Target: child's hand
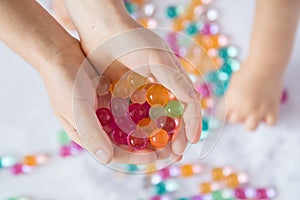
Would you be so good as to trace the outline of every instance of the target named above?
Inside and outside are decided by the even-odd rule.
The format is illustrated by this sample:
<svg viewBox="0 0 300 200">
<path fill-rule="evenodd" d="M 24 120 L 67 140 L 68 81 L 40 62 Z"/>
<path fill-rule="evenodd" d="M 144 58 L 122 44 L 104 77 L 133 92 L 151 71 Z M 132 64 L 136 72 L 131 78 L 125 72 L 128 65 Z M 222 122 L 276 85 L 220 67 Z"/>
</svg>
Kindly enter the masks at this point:
<svg viewBox="0 0 300 200">
<path fill-rule="evenodd" d="M 66 0 L 66 6 L 78 31 L 81 38 L 81 44 L 86 54 L 95 67 L 97 71 L 101 74 L 105 71 L 105 67 L 117 57 L 121 65 L 113 70 L 109 70 L 108 74 L 109 78 L 113 80 L 119 76 L 118 72 L 122 72 L 126 71 L 126 67 L 136 71 L 142 75 L 147 76 L 153 76 L 162 84 L 170 90 L 181 101 L 185 104 L 185 111 L 183 117 L 183 121 L 180 132 L 174 139 L 172 143 L 172 151 L 177 155 L 182 155 L 189 141 L 189 142 L 194 143 L 198 141 L 201 133 L 201 113 L 197 96 L 191 84 L 183 71 L 174 54 L 170 53 L 167 46 L 163 40 L 155 34 L 147 29 L 142 28 L 139 24 L 132 20 L 124 10 L 118 9 L 119 15 L 110 10 L 110 16 L 115 16 L 107 19 L 106 23 L 99 23 L 99 18 L 103 19 L 103 6 L 97 0 L 91 0 L 87 5 L 80 1 Z M 147 70 L 140 70 L 135 66 L 148 66 Z M 91 6 L 93 10 L 86 9 Z M 112 26 L 105 26 L 102 24 L 108 24 Z M 112 39 L 106 41 L 110 36 Z M 114 35 L 117 37 L 112 37 Z"/>
</svg>

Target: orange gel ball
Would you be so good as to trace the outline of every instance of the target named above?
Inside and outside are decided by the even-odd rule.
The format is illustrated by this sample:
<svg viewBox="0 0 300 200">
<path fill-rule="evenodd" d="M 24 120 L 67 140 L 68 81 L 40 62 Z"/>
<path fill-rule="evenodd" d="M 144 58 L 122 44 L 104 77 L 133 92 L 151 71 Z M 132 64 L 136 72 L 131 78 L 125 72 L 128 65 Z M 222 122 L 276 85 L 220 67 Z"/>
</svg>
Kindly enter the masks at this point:
<svg viewBox="0 0 300 200">
<path fill-rule="evenodd" d="M 209 183 L 205 182 L 201 184 L 200 187 L 200 193 L 205 194 L 213 192 L 212 191 L 211 183 Z"/>
<path fill-rule="evenodd" d="M 23 164 L 29 166 L 33 166 L 37 165 L 37 161 L 35 156 L 26 156 L 25 158 L 24 156 L 23 163 Z"/>
<path fill-rule="evenodd" d="M 164 106 L 168 103 L 169 99 L 169 93 L 167 89 L 164 86 L 156 84 L 154 85 L 153 85 L 147 90 L 146 97 L 147 102 L 152 106 L 159 105 Z"/>
<path fill-rule="evenodd" d="M 161 148 L 167 145 L 169 141 L 169 135 L 164 129 L 160 129 L 158 128 L 154 130 L 153 130 L 149 138 L 150 140 L 150 142 L 154 147 Z"/>
<path fill-rule="evenodd" d="M 181 168 L 181 172 L 182 176 L 186 177 L 191 176 L 194 174 L 193 171 L 193 166 L 189 164 L 185 165 L 184 164 Z"/>
<path fill-rule="evenodd" d="M 223 169 L 221 168 L 214 168 L 211 173 L 212 173 L 212 175 L 213 179 L 218 181 L 224 179 L 225 177 L 223 171 Z"/>
<path fill-rule="evenodd" d="M 238 175 L 234 173 L 232 174 L 231 174 L 227 177 L 226 178 L 226 184 L 230 187 L 234 188 L 239 186 L 240 184 L 238 179 Z"/>
</svg>

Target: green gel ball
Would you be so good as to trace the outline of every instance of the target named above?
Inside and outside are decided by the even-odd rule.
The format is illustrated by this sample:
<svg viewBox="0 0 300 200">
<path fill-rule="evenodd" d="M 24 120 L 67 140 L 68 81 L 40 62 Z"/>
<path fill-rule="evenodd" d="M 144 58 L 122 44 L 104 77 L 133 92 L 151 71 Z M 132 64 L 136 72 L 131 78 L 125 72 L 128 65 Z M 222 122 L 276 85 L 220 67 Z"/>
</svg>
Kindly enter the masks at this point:
<svg viewBox="0 0 300 200">
<path fill-rule="evenodd" d="M 186 31 L 186 33 L 190 35 L 196 35 L 194 34 L 198 33 L 199 29 L 198 31 L 198 27 L 196 23 L 191 23 L 187 26 Z"/>
<path fill-rule="evenodd" d="M 128 164 L 127 166 L 127 170 L 130 172 L 136 172 L 138 169 L 137 165 L 133 164 Z"/>
<path fill-rule="evenodd" d="M 166 13 L 168 17 L 172 19 L 177 17 L 178 15 L 178 10 L 176 6 L 169 6 L 167 9 Z"/>
<path fill-rule="evenodd" d="M 5 155 L 7 156 L 3 156 L 1 159 L 1 164 L 2 168 L 7 168 L 11 167 L 17 163 L 16 158 L 14 156 L 10 155 Z"/>
<path fill-rule="evenodd" d="M 1 160 L 1 157 L 0 159 L 0 169 L 2 169 L 3 168 Z"/>
<path fill-rule="evenodd" d="M 232 68 L 230 64 L 230 63 L 225 62 L 222 66 L 221 65 L 220 71 L 225 73 L 229 75 L 230 76 L 231 75 L 233 71 L 232 72 Z"/>
<path fill-rule="evenodd" d="M 173 100 L 169 102 L 168 103 L 165 108 L 165 111 L 168 116 L 174 118 L 176 118 L 182 115 L 184 110 L 184 107 L 182 103 L 176 100 Z"/>
<path fill-rule="evenodd" d="M 218 74 L 218 77 L 220 81 L 229 81 L 230 79 L 230 75 L 224 72 L 220 71 Z"/>
<path fill-rule="evenodd" d="M 240 68 L 240 62 L 234 59 L 230 58 L 226 60 L 226 64 L 230 66 L 232 71 L 235 72 L 239 70 Z"/>
<path fill-rule="evenodd" d="M 208 131 L 209 127 L 209 121 L 207 119 L 203 118 L 202 121 L 202 131 Z"/>
<path fill-rule="evenodd" d="M 161 106 L 157 107 L 151 107 L 149 111 L 149 115 L 152 120 L 156 120 L 158 118 L 162 116 L 165 116 L 166 115 L 165 110 L 165 108 Z"/>
<path fill-rule="evenodd" d="M 209 131 L 202 131 L 201 135 L 200 140 L 201 141 L 205 139 L 209 136 Z"/>
<path fill-rule="evenodd" d="M 222 191 L 218 190 L 217 191 L 213 191 L 212 194 L 214 200 L 223 200 L 223 198 Z"/>
<path fill-rule="evenodd" d="M 125 2 L 125 6 L 129 14 L 133 14 L 136 10 L 136 8 L 135 4 L 129 2 Z"/>
<path fill-rule="evenodd" d="M 153 189 L 154 189 L 154 193 L 158 195 L 162 195 L 166 193 L 167 193 L 166 186 L 165 188 L 165 183 L 163 182 L 156 184 Z"/>
<path fill-rule="evenodd" d="M 218 50 L 218 55 L 225 60 L 225 59 L 230 58 L 234 58 L 238 56 L 239 52 L 237 48 L 233 46 L 225 46 L 227 47 L 223 47 Z"/>
<path fill-rule="evenodd" d="M 213 83 L 219 82 L 220 80 L 219 79 L 218 72 L 216 71 L 212 71 L 208 73 L 207 72 L 205 80 L 208 82 Z"/>
<path fill-rule="evenodd" d="M 214 85 L 213 90 L 213 91 L 216 96 L 220 96 L 224 95 L 224 94 L 226 90 L 226 85 L 227 87 L 226 83 L 225 85 L 221 83 L 218 83 Z"/>
<path fill-rule="evenodd" d="M 179 189 L 179 185 L 178 183 L 175 179 L 171 179 L 165 182 L 165 188 L 167 192 L 173 192 Z"/>
<path fill-rule="evenodd" d="M 65 145 L 69 144 L 71 140 L 70 139 L 67 134 L 64 130 L 62 130 L 58 132 L 58 138 L 59 142 L 61 145 Z"/>
</svg>

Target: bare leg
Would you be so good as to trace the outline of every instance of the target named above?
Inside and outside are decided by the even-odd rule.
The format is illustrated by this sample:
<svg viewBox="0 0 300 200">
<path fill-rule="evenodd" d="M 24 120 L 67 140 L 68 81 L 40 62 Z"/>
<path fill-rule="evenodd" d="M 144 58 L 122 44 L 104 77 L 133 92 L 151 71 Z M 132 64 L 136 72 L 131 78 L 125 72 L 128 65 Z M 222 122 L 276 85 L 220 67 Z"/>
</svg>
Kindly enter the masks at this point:
<svg viewBox="0 0 300 200">
<path fill-rule="evenodd" d="M 278 109 L 282 92 L 282 78 L 291 53 L 300 10 L 300 0 L 257 0 L 257 7 L 256 14 L 251 41 L 249 54 L 240 71 L 233 76 L 231 84 L 228 91 L 227 97 L 226 114 L 227 120 L 233 123 L 243 123 L 247 129 L 252 130 L 256 129 L 260 122 L 265 122 L 269 125 L 275 124 L 277 119 Z"/>
</svg>

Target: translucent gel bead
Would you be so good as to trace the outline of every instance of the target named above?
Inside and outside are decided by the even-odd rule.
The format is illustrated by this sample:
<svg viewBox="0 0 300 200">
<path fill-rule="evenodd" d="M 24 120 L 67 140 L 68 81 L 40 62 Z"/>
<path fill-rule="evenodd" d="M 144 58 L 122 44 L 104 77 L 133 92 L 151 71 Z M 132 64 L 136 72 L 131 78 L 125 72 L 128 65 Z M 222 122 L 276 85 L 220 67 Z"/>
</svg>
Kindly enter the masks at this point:
<svg viewBox="0 0 300 200">
<path fill-rule="evenodd" d="M 211 183 L 206 182 L 202 182 L 204 183 L 200 184 L 200 193 L 203 194 L 207 194 L 212 192 Z"/>
<path fill-rule="evenodd" d="M 145 5 L 144 4 L 143 9 L 145 16 L 150 17 L 155 13 L 155 6 L 153 4 L 149 3 Z"/>
<path fill-rule="evenodd" d="M 218 10 L 212 8 L 208 10 L 206 14 L 206 16 L 209 21 L 213 21 L 217 20 L 218 16 L 219 18 L 219 14 Z"/>
<path fill-rule="evenodd" d="M 199 95 L 200 93 L 202 97 L 206 97 L 210 96 L 210 89 L 208 85 L 204 83 L 205 84 L 198 85 L 197 84 L 196 89 L 199 93 Z"/>
<path fill-rule="evenodd" d="M 111 111 L 113 115 L 113 116 L 117 117 L 125 115 L 128 109 L 129 104 L 128 100 L 120 98 L 112 98 L 111 101 Z"/>
<path fill-rule="evenodd" d="M 14 156 L 10 155 L 4 155 L 3 157 L 2 155 L 1 162 L 2 168 L 8 168 L 16 164 L 16 158 Z"/>
<path fill-rule="evenodd" d="M 238 178 L 238 175 L 234 173 L 232 174 L 231 174 L 227 177 L 226 178 L 226 183 L 229 187 L 234 188 L 240 185 Z"/>
<path fill-rule="evenodd" d="M 127 77 L 127 80 L 131 88 L 136 89 L 148 83 L 148 78 L 142 76 L 137 73 L 133 72 L 130 72 Z"/>
<path fill-rule="evenodd" d="M 157 127 L 154 121 L 149 118 L 145 118 L 141 120 L 140 120 L 137 127 L 138 130 L 142 130 L 146 132 L 149 136 L 153 131 L 153 129 L 154 131 Z"/>
<path fill-rule="evenodd" d="M 104 126 L 108 125 L 113 121 L 113 117 L 111 111 L 109 109 L 105 108 L 101 108 L 97 110 L 96 113 L 97 116 L 102 126 Z"/>
<path fill-rule="evenodd" d="M 127 145 L 127 140 L 128 134 L 121 130 L 122 129 L 116 128 L 118 129 L 112 130 L 111 135 L 112 140 L 117 144 L 122 144 Z"/>
<path fill-rule="evenodd" d="M 136 90 L 132 93 L 132 94 L 130 98 L 133 103 L 138 103 L 143 104 L 146 100 L 146 92 L 148 92 L 144 89 L 138 89 Z"/>
<path fill-rule="evenodd" d="M 157 148 L 162 148 L 168 144 L 169 140 L 169 134 L 163 129 L 157 129 L 153 130 L 149 138 L 150 142 L 152 145 L 153 146 Z"/>
<path fill-rule="evenodd" d="M 225 177 L 223 172 L 223 168 L 214 168 L 214 170 L 213 168 L 211 172 L 213 180 L 219 181 L 224 179 Z"/>
<path fill-rule="evenodd" d="M 205 168 L 203 165 L 199 164 L 194 164 L 193 163 L 192 168 L 194 174 L 199 174 L 203 172 Z"/>
<path fill-rule="evenodd" d="M 162 116 L 165 116 L 166 115 L 165 110 L 165 108 L 161 106 L 157 106 L 159 107 L 151 107 L 149 111 L 149 115 L 152 120 L 156 120 L 158 118 Z"/>
<path fill-rule="evenodd" d="M 62 146 L 60 149 L 60 155 L 63 157 L 71 156 L 72 155 L 71 148 L 70 146 L 66 145 L 67 146 Z"/>
<path fill-rule="evenodd" d="M 182 115 L 184 110 L 184 107 L 182 103 L 176 100 L 173 100 L 169 102 L 168 103 L 165 108 L 165 111 L 168 116 L 174 118 L 176 118 Z"/>
<path fill-rule="evenodd" d="M 120 117 L 116 117 L 115 120 L 117 125 L 120 129 L 126 133 L 130 133 L 132 131 L 136 129 L 136 125 L 130 117 L 129 114 L 127 114 L 125 115 Z"/>
<path fill-rule="evenodd" d="M 178 16 L 177 7 L 175 6 L 169 6 L 166 11 L 167 16 L 172 19 L 177 17 Z"/>
<path fill-rule="evenodd" d="M 181 173 L 181 169 L 179 167 L 175 166 L 171 166 L 169 169 L 170 176 L 175 177 L 179 176 Z"/>
<path fill-rule="evenodd" d="M 232 71 L 235 72 L 239 70 L 240 68 L 240 62 L 232 58 L 229 58 L 224 62 L 230 66 Z"/>
<path fill-rule="evenodd" d="M 23 165 L 21 164 L 17 164 L 13 165 L 10 169 L 11 173 L 14 175 L 18 175 L 23 173 Z"/>
<path fill-rule="evenodd" d="M 205 79 L 206 81 L 214 83 L 219 81 L 218 72 L 216 71 L 212 71 L 208 73 L 207 73 L 205 77 Z"/>
<path fill-rule="evenodd" d="M 155 106 L 159 105 L 163 106 L 167 104 L 169 100 L 169 93 L 167 89 L 164 86 L 156 84 L 154 85 L 153 85 L 149 88 L 148 88 L 146 96 L 147 101 L 151 106 Z"/>
<path fill-rule="evenodd" d="M 131 90 L 132 90 L 130 86 L 125 78 L 120 79 L 116 84 L 115 84 L 113 89 L 112 91 L 112 95 L 115 97 L 124 98 L 124 99 L 130 96 L 131 92 Z"/>
<path fill-rule="evenodd" d="M 159 117 L 156 121 L 156 124 L 158 128 L 161 128 L 168 132 L 168 134 L 173 134 L 175 130 L 177 125 L 176 124 L 175 120 L 169 117 L 163 116 Z"/>
<path fill-rule="evenodd" d="M 134 123 L 138 124 L 138 122 L 144 118 L 148 117 L 147 116 L 147 111 L 142 105 L 137 103 L 134 103 L 129 106 L 129 114 Z"/>
<path fill-rule="evenodd" d="M 25 156 L 23 159 L 23 164 L 29 166 L 36 166 L 38 164 L 35 156 L 27 155 L 29 156 Z"/>
<path fill-rule="evenodd" d="M 148 143 L 148 138 L 147 133 L 141 130 L 134 130 L 130 132 L 127 138 L 127 141 L 128 145 L 136 150 L 140 150 L 145 149 Z"/>
<path fill-rule="evenodd" d="M 104 107 L 106 108 L 110 108 L 111 100 L 111 95 L 109 92 L 108 94 L 101 96 L 99 96 L 97 97 L 98 101 L 98 108 Z"/>
<path fill-rule="evenodd" d="M 196 35 L 194 34 L 198 33 L 198 27 L 196 23 L 191 23 L 187 26 L 186 31 L 186 33 L 190 35 Z"/>
<path fill-rule="evenodd" d="M 108 93 L 110 89 L 111 82 L 110 81 L 107 77 L 103 76 L 101 76 L 96 78 L 97 83 L 96 84 L 96 93 L 98 96 L 102 96 L 108 94 Z"/>
<path fill-rule="evenodd" d="M 84 150 L 83 147 L 82 147 L 78 144 L 77 143 L 72 141 L 70 145 L 71 151 L 73 155 L 76 154 L 77 154 Z"/>
<path fill-rule="evenodd" d="M 202 131 L 208 131 L 209 127 L 209 121 L 207 119 L 203 118 L 202 121 Z"/>
<path fill-rule="evenodd" d="M 184 177 L 188 177 L 194 175 L 193 170 L 193 166 L 190 164 L 185 164 L 187 165 L 182 165 L 181 168 L 181 175 Z"/>
<path fill-rule="evenodd" d="M 0 170 L 3 168 L 1 160 L 1 156 L 0 159 Z"/>
<path fill-rule="evenodd" d="M 247 199 L 254 199 L 256 196 L 256 189 L 255 189 L 251 187 L 248 187 L 243 190 L 245 190 L 245 194 Z"/>
<path fill-rule="evenodd" d="M 226 85 L 221 83 L 219 83 L 215 85 L 214 84 L 213 91 L 216 96 L 221 96 L 225 94 L 226 89 Z"/>
<path fill-rule="evenodd" d="M 58 139 L 60 144 L 63 145 L 69 144 L 71 140 L 70 139 L 67 134 L 64 130 L 62 130 L 58 132 Z"/>
</svg>

